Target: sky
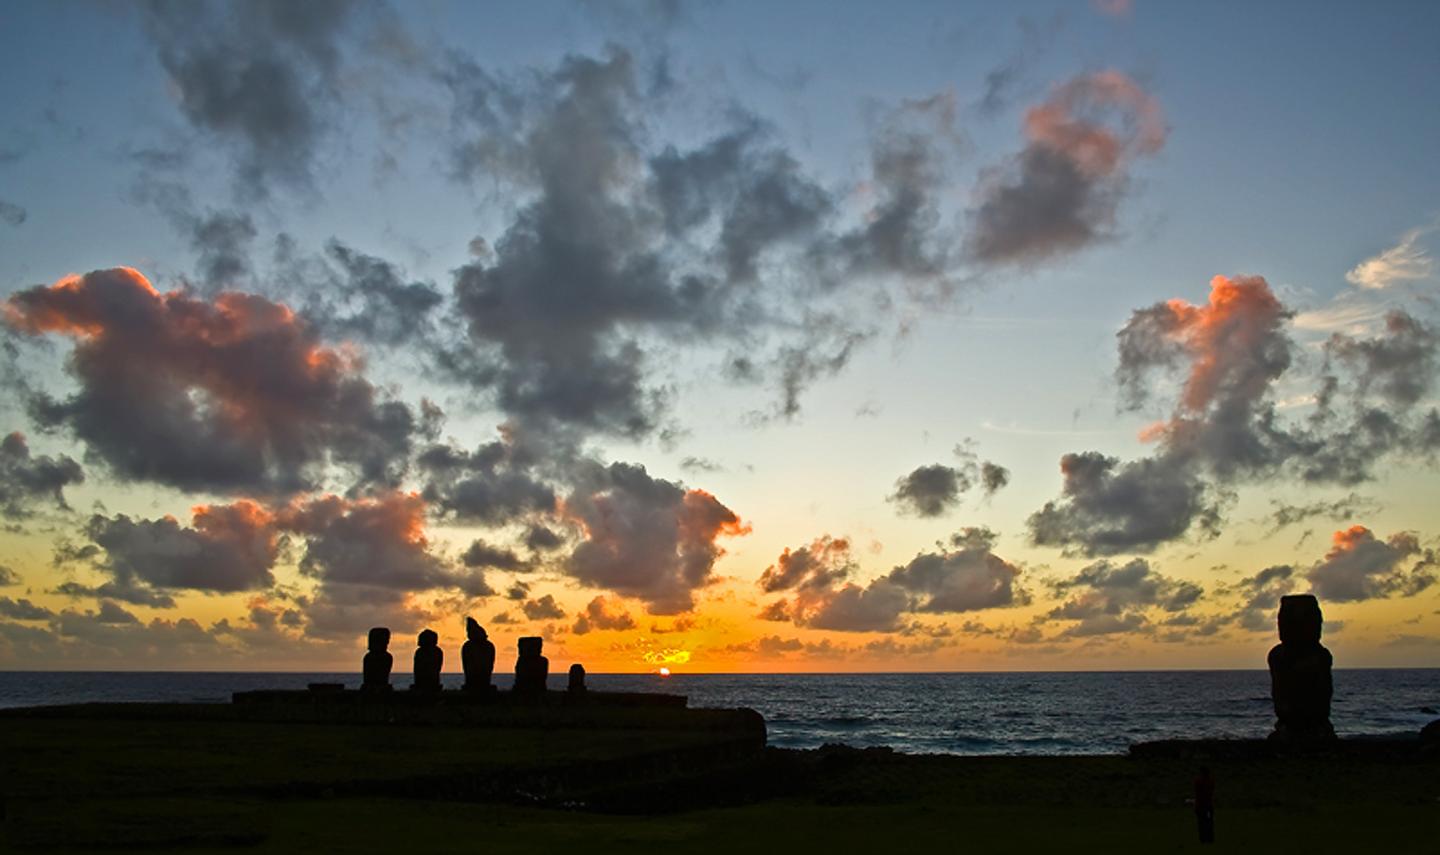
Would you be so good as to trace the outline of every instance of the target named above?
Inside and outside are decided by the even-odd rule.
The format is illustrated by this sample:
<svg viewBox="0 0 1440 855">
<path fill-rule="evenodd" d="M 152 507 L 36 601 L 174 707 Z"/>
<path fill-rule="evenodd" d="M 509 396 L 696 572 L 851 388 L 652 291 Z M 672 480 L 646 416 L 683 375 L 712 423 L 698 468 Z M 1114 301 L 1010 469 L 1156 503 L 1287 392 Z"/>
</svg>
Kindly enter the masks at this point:
<svg viewBox="0 0 1440 855">
<path fill-rule="evenodd" d="M 456 668 L 466 615 L 485 625 L 504 662 L 520 636 L 542 635 L 553 670 L 704 672 L 1067 670 L 1262 667 L 1282 594 L 1315 593 L 1338 667 L 1426 667 L 1439 655 L 1440 265 L 1440 61 L 1436 4 L 1017 3 L 593 2 L 518 4 L 344 2 L 20 3 L 0 14 L 0 669 L 347 670 L 357 668 L 369 627 L 390 626 L 401 672 L 414 634 L 433 627 Z"/>
</svg>

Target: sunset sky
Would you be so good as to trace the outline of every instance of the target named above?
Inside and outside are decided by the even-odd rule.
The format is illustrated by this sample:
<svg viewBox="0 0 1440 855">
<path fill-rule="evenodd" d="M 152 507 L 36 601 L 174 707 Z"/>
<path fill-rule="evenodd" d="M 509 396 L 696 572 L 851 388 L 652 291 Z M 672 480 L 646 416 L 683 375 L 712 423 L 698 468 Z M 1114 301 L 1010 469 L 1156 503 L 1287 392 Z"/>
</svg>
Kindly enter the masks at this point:
<svg viewBox="0 0 1440 855">
<path fill-rule="evenodd" d="M 488 628 L 505 671 L 520 635 L 544 635 L 553 670 L 690 672 L 1262 668 L 1282 593 L 1317 593 L 1337 667 L 1433 665 L 1440 656 L 1440 167 L 1440 5 L 1271 3 L 745 3 L 16 2 L 0 11 L 0 669 L 357 670 L 369 626 L 392 627 L 398 671 L 407 671 L 415 632 L 435 628 L 454 672 L 466 614 Z"/>
</svg>

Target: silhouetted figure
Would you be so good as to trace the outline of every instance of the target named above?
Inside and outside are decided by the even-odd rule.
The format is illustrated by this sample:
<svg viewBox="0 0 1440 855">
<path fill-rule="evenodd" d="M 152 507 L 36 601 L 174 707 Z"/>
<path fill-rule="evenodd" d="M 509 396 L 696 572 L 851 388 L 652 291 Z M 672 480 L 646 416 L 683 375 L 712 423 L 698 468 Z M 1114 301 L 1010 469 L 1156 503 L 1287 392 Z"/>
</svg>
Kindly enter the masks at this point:
<svg viewBox="0 0 1440 855">
<path fill-rule="evenodd" d="M 1335 733 L 1328 718 L 1333 688 L 1331 672 L 1334 657 L 1320 642 L 1323 618 L 1318 602 L 1313 595 L 1290 595 L 1282 597 L 1278 617 L 1278 628 L 1281 642 L 1269 651 L 1268 660 L 1277 722 L 1271 739 L 1293 742 L 1321 742 L 1335 739 Z"/>
<path fill-rule="evenodd" d="M 521 637 L 518 642 L 518 656 L 515 668 L 515 680 L 513 690 L 516 694 L 527 695 L 539 695 L 544 693 L 548 676 L 548 659 L 542 655 L 543 639 L 539 637 Z"/>
<path fill-rule="evenodd" d="M 571 693 L 584 693 L 587 689 L 585 682 L 586 673 L 582 664 L 576 663 L 571 666 L 569 670 L 567 691 Z"/>
<path fill-rule="evenodd" d="M 467 640 L 462 647 L 462 664 L 465 676 L 464 690 L 486 692 L 491 689 L 495 658 L 495 647 L 488 639 L 486 631 L 472 618 L 466 617 Z"/>
<path fill-rule="evenodd" d="M 1214 842 L 1214 797 L 1215 781 L 1210 769 L 1202 765 L 1194 782 L 1194 806 L 1200 843 L 1209 844 Z"/>
<path fill-rule="evenodd" d="M 391 688 L 389 680 L 394 658 L 387 650 L 391 635 L 390 629 L 383 627 L 373 627 L 368 634 L 368 650 L 363 659 L 362 669 L 363 677 L 361 691 L 372 692 L 388 692 Z"/>
<path fill-rule="evenodd" d="M 438 645 L 438 636 L 433 630 L 427 629 L 420 633 L 417 640 L 418 646 L 414 655 L 412 691 L 440 692 L 441 688 L 440 675 L 443 664 L 443 652 Z"/>
</svg>

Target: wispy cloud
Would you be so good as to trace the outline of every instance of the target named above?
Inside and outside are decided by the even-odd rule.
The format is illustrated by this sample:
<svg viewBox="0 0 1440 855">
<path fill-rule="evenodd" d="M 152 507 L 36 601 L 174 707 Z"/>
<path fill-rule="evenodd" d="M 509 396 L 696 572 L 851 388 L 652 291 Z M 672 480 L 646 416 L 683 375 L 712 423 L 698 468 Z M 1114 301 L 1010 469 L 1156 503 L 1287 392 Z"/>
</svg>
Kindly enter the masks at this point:
<svg viewBox="0 0 1440 855">
<path fill-rule="evenodd" d="M 1328 334 L 1335 332 L 1362 334 L 1370 332 L 1381 326 L 1385 315 L 1389 308 L 1386 303 L 1360 297 L 1352 292 L 1342 293 L 1328 305 L 1296 313 L 1293 322 L 1294 328 L 1303 332 Z"/>
<path fill-rule="evenodd" d="M 1376 290 L 1387 288 L 1399 282 L 1427 279 L 1436 274 L 1435 260 L 1421 240 L 1440 229 L 1440 221 L 1415 228 L 1404 233 L 1397 244 L 1362 262 L 1346 274 L 1347 281 L 1361 288 Z"/>
</svg>

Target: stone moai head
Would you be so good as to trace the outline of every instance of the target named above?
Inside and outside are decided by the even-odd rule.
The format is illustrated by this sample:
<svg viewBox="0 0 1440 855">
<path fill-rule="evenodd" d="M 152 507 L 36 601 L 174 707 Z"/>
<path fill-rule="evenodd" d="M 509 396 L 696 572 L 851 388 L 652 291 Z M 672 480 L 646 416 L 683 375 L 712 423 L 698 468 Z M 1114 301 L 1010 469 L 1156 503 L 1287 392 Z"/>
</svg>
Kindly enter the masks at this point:
<svg viewBox="0 0 1440 855">
<path fill-rule="evenodd" d="M 434 631 L 430 629 L 426 629 L 419 633 L 417 641 L 419 647 L 434 647 L 438 645 L 438 634 Z"/>
<path fill-rule="evenodd" d="M 466 617 L 466 631 L 467 639 L 477 641 L 487 639 L 487 632 L 471 617 Z"/>
<path fill-rule="evenodd" d="M 518 652 L 521 657 L 534 657 L 542 655 L 543 641 L 542 637 L 523 637 L 518 640 Z"/>
<path fill-rule="evenodd" d="M 368 635 L 368 649 L 372 651 L 382 652 L 387 649 L 391 636 L 390 630 L 385 627 L 374 627 L 369 630 Z"/>
<path fill-rule="evenodd" d="M 1315 596 L 1307 594 L 1282 596 L 1278 616 L 1278 630 L 1280 639 L 1283 644 L 1297 644 L 1301 645 L 1318 644 L 1321 637 L 1323 618 L 1319 604 Z"/>
</svg>

